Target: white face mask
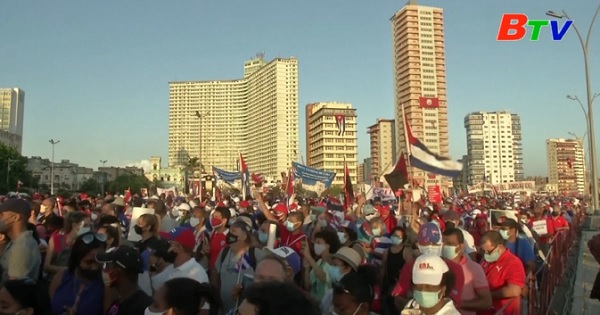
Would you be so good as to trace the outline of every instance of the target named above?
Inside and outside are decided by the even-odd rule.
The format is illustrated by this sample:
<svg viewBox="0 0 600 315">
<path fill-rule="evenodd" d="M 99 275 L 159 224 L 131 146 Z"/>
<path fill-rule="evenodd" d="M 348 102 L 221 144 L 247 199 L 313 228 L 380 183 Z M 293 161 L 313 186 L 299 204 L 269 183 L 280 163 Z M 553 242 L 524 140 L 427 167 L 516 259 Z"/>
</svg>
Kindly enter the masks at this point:
<svg viewBox="0 0 600 315">
<path fill-rule="evenodd" d="M 200 222 L 201 221 L 197 218 L 194 217 L 190 218 L 189 222 L 192 227 L 196 227 Z"/>
<path fill-rule="evenodd" d="M 93 221 L 97 220 L 98 216 L 96 213 L 91 213 L 91 217 L 92 221 Z"/>
<path fill-rule="evenodd" d="M 154 312 L 149 309 L 150 307 L 150 306 L 146 308 L 144 312 L 144 315 L 161 315 L 166 314 L 167 311 L 158 312 Z"/>
<path fill-rule="evenodd" d="M 344 232 L 337 232 L 338 237 L 339 241 L 343 244 L 346 243 L 347 239 Z"/>
<path fill-rule="evenodd" d="M 421 254 L 426 255 L 433 255 L 441 257 L 442 253 L 442 245 L 428 245 L 426 246 L 418 245 L 419 251 L 420 249 Z"/>
<path fill-rule="evenodd" d="M 326 249 L 326 245 L 322 244 L 314 244 L 314 248 L 315 254 L 320 256 L 325 250 Z"/>
</svg>

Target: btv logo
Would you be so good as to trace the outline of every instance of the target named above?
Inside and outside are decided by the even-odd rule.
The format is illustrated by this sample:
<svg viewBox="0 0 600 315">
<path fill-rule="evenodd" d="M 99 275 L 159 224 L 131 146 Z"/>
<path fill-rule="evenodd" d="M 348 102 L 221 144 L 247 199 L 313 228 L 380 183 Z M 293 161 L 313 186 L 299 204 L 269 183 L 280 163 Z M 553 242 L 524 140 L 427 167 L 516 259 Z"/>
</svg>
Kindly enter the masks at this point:
<svg viewBox="0 0 600 315">
<path fill-rule="evenodd" d="M 497 41 L 517 41 L 522 39 L 526 35 L 527 31 L 525 27 L 526 25 L 532 27 L 530 39 L 532 41 L 538 41 L 541 29 L 548 26 L 550 23 L 552 38 L 555 41 L 561 41 L 574 22 L 571 20 L 567 20 L 560 30 L 559 28 L 558 21 L 554 20 L 529 20 L 527 16 L 528 15 L 515 13 L 509 14 L 503 14 L 500 24 L 497 37 Z"/>
</svg>

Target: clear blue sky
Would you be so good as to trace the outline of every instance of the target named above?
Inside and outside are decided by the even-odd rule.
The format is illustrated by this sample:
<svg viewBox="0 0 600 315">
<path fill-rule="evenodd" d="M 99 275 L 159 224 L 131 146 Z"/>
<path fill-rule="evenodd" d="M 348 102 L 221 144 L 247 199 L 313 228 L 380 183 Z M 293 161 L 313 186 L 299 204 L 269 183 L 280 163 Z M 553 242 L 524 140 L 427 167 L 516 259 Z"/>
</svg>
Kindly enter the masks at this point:
<svg viewBox="0 0 600 315">
<path fill-rule="evenodd" d="M 295 56 L 299 59 L 300 118 L 304 116 L 304 104 L 317 101 L 350 101 L 358 110 L 359 154 L 360 159 L 369 156 L 366 129 L 378 117 L 392 118 L 393 114 L 393 77 L 390 18 L 406 1 L 295 0 L 157 1 L 43 1 L 0 1 L 0 87 L 22 87 L 26 92 L 24 154 L 51 157 L 50 138 L 62 140 L 56 148 L 56 159 L 69 159 L 85 166 L 98 167 L 100 159 L 107 159 L 111 165 L 125 165 L 159 155 L 167 160 L 168 118 L 168 81 L 181 80 L 228 79 L 242 77 L 242 63 L 259 51 L 265 51 L 267 58 Z M 564 97 L 571 93 L 585 99 L 583 59 L 575 33 L 571 31 L 562 42 L 552 42 L 549 30 L 542 30 L 540 42 L 496 42 L 495 38 L 502 13 L 510 12 L 527 13 L 531 19 L 546 18 L 545 11 L 565 9 L 585 33 L 598 1 L 586 0 L 539 1 L 423 0 L 421 4 L 439 6 L 445 9 L 448 97 L 451 154 L 456 159 L 466 153 L 466 138 L 462 118 L 471 111 L 511 110 L 522 118 L 525 171 L 527 175 L 546 174 L 545 138 L 568 137 L 569 130 L 581 135 L 586 131 L 580 106 Z M 593 88 L 600 93 L 600 20 L 590 48 Z M 305 148 L 302 128 L 301 148 Z"/>
</svg>

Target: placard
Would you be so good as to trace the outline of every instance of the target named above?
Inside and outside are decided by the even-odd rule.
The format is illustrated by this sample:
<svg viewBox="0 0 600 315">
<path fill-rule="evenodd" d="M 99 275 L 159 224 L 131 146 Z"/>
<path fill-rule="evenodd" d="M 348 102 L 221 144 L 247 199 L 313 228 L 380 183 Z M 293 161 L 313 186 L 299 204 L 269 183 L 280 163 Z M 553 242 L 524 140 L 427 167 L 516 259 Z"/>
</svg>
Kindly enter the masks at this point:
<svg viewBox="0 0 600 315">
<path fill-rule="evenodd" d="M 536 220 L 538 221 L 533 221 L 532 226 L 532 230 L 541 236 L 549 234 L 548 233 L 547 224 L 547 220 Z"/>
<path fill-rule="evenodd" d="M 136 233 L 134 229 L 135 226 L 139 217 L 144 214 L 155 214 L 154 209 L 148 208 L 134 207 L 132 212 L 131 219 L 129 226 L 129 231 L 128 235 L 127 240 L 133 242 L 137 242 L 141 240 L 141 236 Z"/>
</svg>

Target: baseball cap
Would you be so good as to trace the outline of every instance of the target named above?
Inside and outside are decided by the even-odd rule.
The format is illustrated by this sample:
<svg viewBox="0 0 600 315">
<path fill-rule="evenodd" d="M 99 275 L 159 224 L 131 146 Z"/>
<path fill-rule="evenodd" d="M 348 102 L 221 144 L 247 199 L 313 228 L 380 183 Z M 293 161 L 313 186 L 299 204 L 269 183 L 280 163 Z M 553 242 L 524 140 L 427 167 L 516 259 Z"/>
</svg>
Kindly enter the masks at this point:
<svg viewBox="0 0 600 315">
<path fill-rule="evenodd" d="M 443 219 L 446 221 L 455 221 L 460 219 L 460 218 L 457 212 L 453 210 L 447 210 L 443 215 Z"/>
<path fill-rule="evenodd" d="M 169 232 L 160 232 L 160 236 L 167 241 L 171 241 L 179 243 L 180 245 L 189 250 L 193 250 L 196 244 L 193 229 L 186 227 L 179 227 L 175 228 Z"/>
<path fill-rule="evenodd" d="M 269 250 L 273 253 L 273 254 L 281 258 L 285 259 L 294 272 L 294 275 L 301 271 L 301 259 L 300 257 L 292 248 L 288 247 L 280 247 L 278 248 Z"/>
<path fill-rule="evenodd" d="M 420 255 L 415 261 L 412 272 L 413 284 L 436 285 L 440 285 L 442 278 L 443 274 L 449 270 L 447 265 L 440 256 L 433 255 L 428 254 L 426 255 Z"/>
<path fill-rule="evenodd" d="M 376 213 L 376 212 L 375 208 L 371 205 L 369 204 L 367 204 L 363 206 L 362 211 L 363 215 L 371 215 Z"/>
<path fill-rule="evenodd" d="M 98 253 L 95 258 L 98 263 L 113 263 L 124 269 L 127 273 L 142 273 L 143 269 L 142 265 L 142 261 L 138 252 L 135 248 L 127 246 L 119 246 L 121 247 L 112 248 L 103 253 Z"/>
<path fill-rule="evenodd" d="M 21 215 L 26 218 L 29 218 L 31 214 L 31 208 L 30 204 L 26 201 L 22 199 L 13 198 L 9 198 L 4 200 L 4 201 L 0 206 L 0 212 L 13 212 Z"/>
<path fill-rule="evenodd" d="M 180 211 L 190 211 L 191 209 L 190 205 L 186 203 L 182 203 L 176 208 Z"/>
<path fill-rule="evenodd" d="M 349 247 L 341 247 L 335 254 L 331 255 L 333 258 L 337 258 L 343 261 L 349 265 L 355 271 L 357 270 L 361 260 L 360 254 L 355 250 Z"/>
<path fill-rule="evenodd" d="M 509 218 L 505 218 L 501 224 L 499 225 L 502 227 L 506 227 L 519 230 L 518 229 L 520 228 L 520 224 L 518 223 L 513 219 Z"/>
<path fill-rule="evenodd" d="M 275 216 L 278 217 L 282 216 L 284 214 L 288 215 L 288 210 L 287 206 L 281 203 L 277 203 L 272 209 L 274 213 Z"/>
<path fill-rule="evenodd" d="M 437 244 L 442 244 L 441 232 L 440 227 L 434 223 L 428 222 L 420 226 L 419 230 L 418 239 L 418 244 L 431 244 L 429 243 Z"/>
</svg>

